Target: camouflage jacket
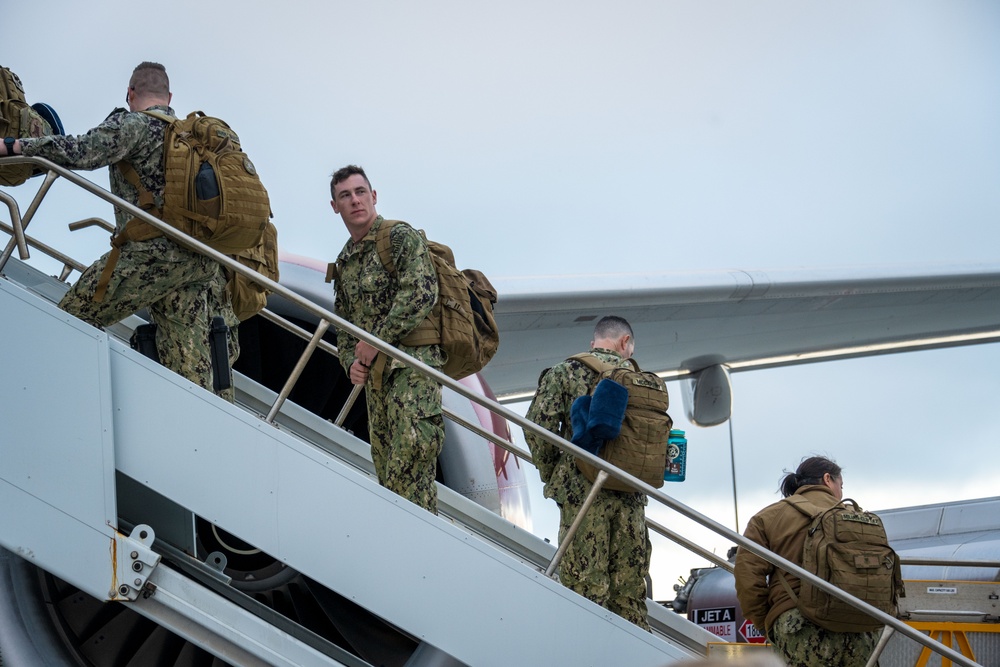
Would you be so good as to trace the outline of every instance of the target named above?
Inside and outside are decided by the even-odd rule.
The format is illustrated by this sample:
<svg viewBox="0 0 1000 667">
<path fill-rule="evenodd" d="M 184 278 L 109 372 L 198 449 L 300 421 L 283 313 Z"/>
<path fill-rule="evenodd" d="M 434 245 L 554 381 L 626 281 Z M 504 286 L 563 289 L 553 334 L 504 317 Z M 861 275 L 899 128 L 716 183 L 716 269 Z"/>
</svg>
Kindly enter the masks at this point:
<svg viewBox="0 0 1000 667">
<path fill-rule="evenodd" d="M 579 360 L 568 359 L 543 372 L 540 378 L 537 392 L 526 414 L 527 418 L 547 430 L 568 440 L 572 440 L 571 410 L 574 399 L 590 393 L 599 375 Z M 575 474 L 576 468 L 575 458 L 539 437 L 525 431 L 525 439 L 531 451 L 534 462 L 545 485 L 544 495 L 561 503 L 564 491 L 562 482 L 567 474 Z M 590 351 L 603 362 L 624 365 L 625 359 L 616 352 L 602 348 L 596 348 Z"/>
<path fill-rule="evenodd" d="M 366 236 L 355 242 L 350 238 L 336 259 L 337 273 L 335 284 L 335 313 L 353 324 L 431 366 L 440 367 L 444 361 L 444 353 L 439 345 L 415 347 L 400 345 L 399 341 L 427 317 L 438 298 L 437 274 L 425 242 L 413 228 L 404 223 L 394 225 L 390 232 L 391 251 L 396 269 L 395 277 L 383 266 L 376 249 L 376 234 L 384 219 L 379 215 Z M 348 370 L 355 359 L 356 337 L 338 329 L 337 340 L 342 366 Z"/>
<path fill-rule="evenodd" d="M 112 165 L 123 160 L 130 162 L 138 173 L 141 182 L 154 196 L 154 206 L 163 207 L 162 196 L 165 184 L 163 161 L 163 140 L 165 123 L 142 113 L 116 109 L 98 126 L 80 136 L 52 135 L 21 140 L 22 151 L 25 155 L 43 157 L 62 166 L 73 169 L 90 170 Z M 126 181 L 117 168 L 110 168 L 110 188 L 112 193 L 133 204 L 138 204 L 138 191 Z M 116 228 L 120 231 L 132 216 L 116 208 Z M 149 108 L 175 115 L 170 107 L 158 105 Z"/>
</svg>

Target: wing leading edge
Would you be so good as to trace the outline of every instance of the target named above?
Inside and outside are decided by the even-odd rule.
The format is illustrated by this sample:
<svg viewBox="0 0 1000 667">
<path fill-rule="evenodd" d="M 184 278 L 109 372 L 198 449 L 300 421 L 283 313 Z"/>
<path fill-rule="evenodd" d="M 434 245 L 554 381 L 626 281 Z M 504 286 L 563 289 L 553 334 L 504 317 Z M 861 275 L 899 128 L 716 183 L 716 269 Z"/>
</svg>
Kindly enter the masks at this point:
<svg viewBox="0 0 1000 667">
<path fill-rule="evenodd" d="M 543 277 L 493 280 L 500 296 L 495 313 L 502 333 L 500 350 L 483 373 L 496 394 L 507 401 L 532 395 L 539 373 L 590 342 L 594 322 L 608 313 L 623 316 L 632 324 L 639 345 L 637 361 L 667 377 L 694 377 L 703 370 L 720 366 L 732 372 L 867 355 L 998 341 L 1000 337 L 1000 265 L 992 264 L 879 268 L 857 267 L 811 270 L 691 272 Z"/>
</svg>

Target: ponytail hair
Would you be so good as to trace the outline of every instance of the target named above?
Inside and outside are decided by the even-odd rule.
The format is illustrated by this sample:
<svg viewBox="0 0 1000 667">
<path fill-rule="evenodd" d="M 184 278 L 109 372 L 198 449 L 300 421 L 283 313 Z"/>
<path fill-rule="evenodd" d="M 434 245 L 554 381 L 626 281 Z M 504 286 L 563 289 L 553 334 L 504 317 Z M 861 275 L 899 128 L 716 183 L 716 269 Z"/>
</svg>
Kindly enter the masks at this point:
<svg viewBox="0 0 1000 667">
<path fill-rule="evenodd" d="M 784 470 L 785 475 L 780 484 L 779 489 L 784 498 L 793 495 L 801 486 L 822 484 L 824 476 L 827 473 L 836 478 L 841 476 L 842 468 L 832 460 L 821 456 L 813 456 L 804 458 L 794 473 Z"/>
</svg>

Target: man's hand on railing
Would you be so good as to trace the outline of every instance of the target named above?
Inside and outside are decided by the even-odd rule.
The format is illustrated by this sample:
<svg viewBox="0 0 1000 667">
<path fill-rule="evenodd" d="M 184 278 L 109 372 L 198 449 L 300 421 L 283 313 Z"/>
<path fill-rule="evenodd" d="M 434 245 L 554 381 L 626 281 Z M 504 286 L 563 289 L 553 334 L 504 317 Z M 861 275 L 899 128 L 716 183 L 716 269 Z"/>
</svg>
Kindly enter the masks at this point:
<svg viewBox="0 0 1000 667">
<path fill-rule="evenodd" d="M 363 364 L 359 359 L 355 359 L 350 368 L 350 378 L 353 385 L 362 385 L 366 383 L 369 375 L 369 367 Z"/>
<path fill-rule="evenodd" d="M 378 352 L 378 350 L 371 345 L 364 341 L 358 341 L 355 348 L 355 355 L 358 360 L 360 360 L 363 366 L 370 368 Z"/>
<path fill-rule="evenodd" d="M 352 384 L 357 385 L 364 385 L 369 376 L 371 367 L 374 360 L 378 353 L 378 350 L 364 341 L 358 341 L 355 348 L 355 360 L 349 369 L 349 373 Z"/>
</svg>

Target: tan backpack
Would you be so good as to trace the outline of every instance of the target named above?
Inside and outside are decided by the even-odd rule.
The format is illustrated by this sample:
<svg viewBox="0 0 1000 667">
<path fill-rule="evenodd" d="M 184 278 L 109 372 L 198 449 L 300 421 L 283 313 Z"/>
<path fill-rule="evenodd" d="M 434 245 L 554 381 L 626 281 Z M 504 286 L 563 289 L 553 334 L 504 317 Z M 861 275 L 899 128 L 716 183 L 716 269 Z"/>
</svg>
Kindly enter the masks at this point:
<svg viewBox="0 0 1000 667">
<path fill-rule="evenodd" d="M 269 290 L 257 283 L 235 272 L 227 271 L 227 287 L 233 310 L 240 321 L 244 321 L 255 315 L 266 306 Z M 233 256 L 237 261 L 274 281 L 279 281 L 277 234 L 276 226 L 269 222 L 267 226 L 261 244 Z"/>
<path fill-rule="evenodd" d="M 497 292 L 484 274 L 474 269 L 457 270 L 452 249 L 442 244 L 427 240 L 423 230 L 417 230 L 428 246 L 438 276 L 439 298 L 430 315 L 399 343 L 411 346 L 440 344 L 447 356 L 442 372 L 454 379 L 461 379 L 480 371 L 495 354 L 499 345 L 499 331 L 492 311 L 497 299 Z M 390 229 L 401 221 L 383 220 L 376 237 L 376 248 L 382 264 L 390 274 L 395 275 L 395 267 L 391 254 Z"/>
<path fill-rule="evenodd" d="M 52 127 L 37 111 L 27 104 L 22 83 L 17 75 L 8 68 L 0 66 L 0 137 L 28 138 L 53 134 Z M 25 182 L 33 173 L 33 167 L 29 164 L 0 166 L 0 186 L 16 186 Z"/>
<path fill-rule="evenodd" d="M 603 379 L 610 379 L 625 387 L 628 392 L 628 399 L 620 433 L 617 438 L 605 441 L 597 455 L 606 461 L 655 488 L 660 488 L 664 482 L 663 476 L 668 462 L 667 454 L 669 433 L 674 423 L 668 413 L 669 397 L 664 381 L 654 373 L 641 371 L 634 360 L 629 359 L 629 368 L 604 362 L 591 353 L 582 353 L 569 357 L 581 362 L 599 374 L 591 390 Z M 588 480 L 595 481 L 599 471 L 596 467 L 577 458 L 577 466 Z M 613 477 L 608 477 L 604 489 L 619 491 L 636 491 Z"/>
<path fill-rule="evenodd" d="M 271 216 L 268 195 L 249 157 L 242 151 L 238 135 L 223 121 L 197 111 L 180 120 L 159 111 L 143 111 L 148 115 L 166 123 L 163 146 L 165 181 L 163 209 L 155 209 L 153 195 L 142 186 L 135 169 L 128 162 L 118 162 L 123 177 L 139 191 L 139 207 L 219 252 L 239 258 L 239 254 L 261 246 Z M 163 234 L 153 226 L 134 217 L 127 222 L 123 230 L 112 237 L 113 249 L 95 292 L 95 301 L 102 300 L 122 246 L 127 242 L 147 240 Z"/>
<path fill-rule="evenodd" d="M 898 597 L 906 596 L 899 559 L 889 543 L 882 521 L 876 514 L 862 510 L 854 500 L 846 499 L 834 507 L 825 509 L 797 494 L 782 499 L 810 519 L 803 551 L 802 568 L 890 615 L 897 614 Z M 804 580 L 796 597 L 783 572 L 778 570 L 778 578 L 804 616 L 825 629 L 836 632 L 867 632 L 882 628 L 883 623 Z"/>
</svg>

